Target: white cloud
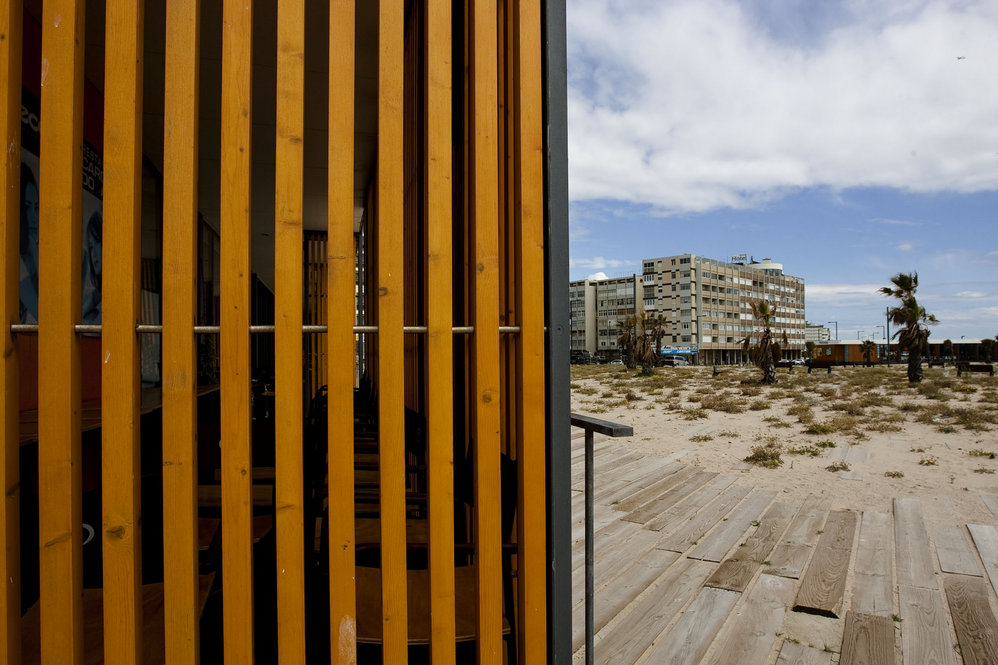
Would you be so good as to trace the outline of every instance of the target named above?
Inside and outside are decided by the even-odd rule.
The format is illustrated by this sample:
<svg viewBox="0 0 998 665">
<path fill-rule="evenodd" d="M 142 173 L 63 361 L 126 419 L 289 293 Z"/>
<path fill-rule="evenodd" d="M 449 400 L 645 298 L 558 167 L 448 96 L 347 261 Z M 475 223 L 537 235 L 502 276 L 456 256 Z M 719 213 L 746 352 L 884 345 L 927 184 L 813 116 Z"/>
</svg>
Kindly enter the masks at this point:
<svg viewBox="0 0 998 665">
<path fill-rule="evenodd" d="M 959 298 L 976 299 L 980 299 L 989 297 L 989 294 L 984 293 L 979 291 L 960 291 L 962 292 L 955 293 L 953 297 Z"/>
<path fill-rule="evenodd" d="M 608 259 L 600 256 L 589 258 L 570 258 L 569 263 L 570 268 L 579 268 L 587 270 L 599 271 L 609 269 L 624 268 L 630 266 L 636 266 L 638 262 L 634 261 L 612 259 Z"/>
<path fill-rule="evenodd" d="M 876 218 L 871 221 L 886 225 L 907 226 L 922 226 L 921 222 L 910 220 L 880 218 Z"/>
<path fill-rule="evenodd" d="M 897 245 L 897 250 L 907 252 L 914 249 L 914 245 L 910 242 L 904 242 Z"/>
<path fill-rule="evenodd" d="M 883 285 L 867 284 L 805 284 L 805 301 L 807 306 L 816 305 L 857 305 L 881 300 L 885 298 L 878 290 Z"/>
<path fill-rule="evenodd" d="M 575 200 L 606 198 L 645 202 L 665 211 L 702 211 L 724 207 L 753 207 L 801 187 L 824 186 L 833 190 L 856 186 L 882 186 L 922 192 L 949 190 L 965 192 L 993 189 L 998 181 L 998 122 L 998 88 L 992 80 L 998 65 L 998 3 L 986 0 L 957 3 L 916 0 L 891 11 L 874 11 L 868 2 L 841 5 L 849 18 L 803 47 L 777 41 L 734 0 L 574 0 L 568 5 L 571 198 Z M 881 220 L 905 225 L 907 220 Z"/>
<path fill-rule="evenodd" d="M 588 275 L 586 279 L 599 281 L 602 280 L 607 280 L 608 276 L 603 272 L 598 272 Z"/>
</svg>

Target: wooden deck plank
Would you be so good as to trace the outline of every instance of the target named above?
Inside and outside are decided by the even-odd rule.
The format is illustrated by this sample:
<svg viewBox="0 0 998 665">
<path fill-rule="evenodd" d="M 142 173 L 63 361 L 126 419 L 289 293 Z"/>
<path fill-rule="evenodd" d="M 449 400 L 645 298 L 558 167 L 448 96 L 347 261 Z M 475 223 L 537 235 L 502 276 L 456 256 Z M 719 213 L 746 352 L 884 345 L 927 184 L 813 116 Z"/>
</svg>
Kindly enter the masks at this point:
<svg viewBox="0 0 998 665">
<path fill-rule="evenodd" d="M 933 589 L 937 587 L 928 540 L 919 500 L 914 498 L 896 498 L 894 502 L 895 536 L 895 549 L 898 584 Z"/>
<path fill-rule="evenodd" d="M 610 582 L 624 571 L 629 564 L 653 548 L 658 535 L 640 528 L 635 528 L 632 532 L 616 541 L 616 545 L 608 548 L 601 556 L 594 555 L 594 589 L 598 590 Z M 573 607 L 584 601 L 585 585 L 585 574 L 584 567 L 573 570 L 572 579 L 572 597 Z"/>
<path fill-rule="evenodd" d="M 733 511 L 705 538 L 687 555 L 691 558 L 719 562 L 744 535 L 772 501 L 776 494 L 776 491 L 761 491 L 757 490 Z"/>
<path fill-rule="evenodd" d="M 634 663 L 648 648 L 672 619 L 694 596 L 713 568 L 713 564 L 691 560 L 683 559 L 677 566 L 669 570 L 641 600 L 629 607 L 625 618 L 599 634 L 595 647 L 595 662 L 601 665 L 613 665 L 621 663 Z"/>
<path fill-rule="evenodd" d="M 895 665 L 895 648 L 894 629 L 892 621 L 887 616 L 858 613 L 850 610 L 846 612 L 845 627 L 842 643 L 839 665 Z"/>
<path fill-rule="evenodd" d="M 695 469 L 688 466 L 684 467 L 676 464 L 675 470 L 668 473 L 656 473 L 645 476 L 646 482 L 640 485 L 636 484 L 629 485 L 620 492 L 616 492 L 617 496 L 612 503 L 615 510 L 625 512 L 630 512 L 666 491 L 694 473 Z"/>
<path fill-rule="evenodd" d="M 994 495 L 985 495 L 981 497 L 988 508 L 997 519 L 998 517 L 998 496 Z"/>
<path fill-rule="evenodd" d="M 741 594 L 735 592 L 707 587 L 701 589 L 697 596 L 674 626 L 651 650 L 646 662 L 667 665 L 693 665 L 700 661 Z"/>
<path fill-rule="evenodd" d="M 786 529 L 794 513 L 794 507 L 789 503 L 777 502 L 766 513 L 755 532 L 747 538 L 744 547 L 739 548 L 734 554 L 723 562 L 709 579 L 705 585 L 736 591 L 744 591 L 753 576 L 770 554 Z"/>
<path fill-rule="evenodd" d="M 602 629 L 629 604 L 646 589 L 680 557 L 677 553 L 652 549 L 633 562 L 620 576 L 619 581 L 595 594 L 594 603 L 594 630 L 597 634 Z M 573 651 L 578 649 L 584 644 L 585 638 L 584 612 L 585 608 L 584 603 L 576 606 L 573 611 Z"/>
<path fill-rule="evenodd" d="M 851 609 L 859 613 L 887 616 L 893 614 L 893 589 L 892 538 L 891 515 L 882 512 L 865 511 L 862 518 L 856 560 L 853 571 L 853 592 Z"/>
<path fill-rule="evenodd" d="M 633 494 L 644 489 L 650 485 L 668 477 L 672 477 L 686 467 L 676 462 L 667 462 L 660 466 L 656 464 L 650 471 L 643 473 L 637 470 L 626 476 L 615 480 L 599 488 L 596 493 L 595 502 L 616 507 L 618 502 L 629 497 Z M 584 500 L 584 496 L 579 496 L 580 500 Z"/>
<path fill-rule="evenodd" d="M 598 463 L 594 458 L 594 484 L 600 484 L 614 480 L 616 476 L 629 470 L 640 464 L 645 457 L 638 453 L 629 453 L 619 457 L 607 456 L 609 458 Z M 583 492 L 585 488 L 584 471 L 584 466 L 580 473 L 573 476 L 572 490 Z"/>
<path fill-rule="evenodd" d="M 932 532 L 941 571 L 945 573 L 954 573 L 975 576 L 982 576 L 981 566 L 967 538 L 965 529 L 957 527 L 949 527 Z"/>
<path fill-rule="evenodd" d="M 850 557 L 858 519 L 856 513 L 848 511 L 832 511 L 829 516 L 823 533 L 816 547 L 815 555 L 802 579 L 794 610 L 838 618 L 841 612 Z"/>
<path fill-rule="evenodd" d="M 733 483 L 733 478 L 711 472 L 701 471 L 696 474 L 685 483 L 624 517 L 623 519 L 645 524 L 646 528 L 656 531 L 667 532 L 718 496 L 720 492 Z"/>
<path fill-rule="evenodd" d="M 662 541 L 657 547 L 661 549 L 666 549 L 683 552 L 699 541 L 739 503 L 746 497 L 751 490 L 748 486 L 732 486 L 727 489 L 713 501 L 697 512 L 693 517 L 677 528 Z"/>
<path fill-rule="evenodd" d="M 792 578 L 799 578 L 810 554 L 811 547 L 817 542 L 827 516 L 828 501 L 810 495 L 801 507 L 782 540 L 769 557 L 771 564 L 764 572 Z"/>
<path fill-rule="evenodd" d="M 945 575 L 943 581 L 952 619 L 960 646 L 964 665 L 981 665 L 998 663 L 998 624 L 989 604 L 987 585 L 983 578 L 958 575 Z"/>
<path fill-rule="evenodd" d="M 831 665 L 832 654 L 827 652 L 812 648 L 799 644 L 785 641 L 781 649 L 776 665 Z"/>
<path fill-rule="evenodd" d="M 898 588 L 900 606 L 902 647 L 904 665 L 955 665 L 955 658 L 942 599 L 938 590 L 902 585 Z"/>
<path fill-rule="evenodd" d="M 998 528 L 986 525 L 967 525 L 977 549 L 984 564 L 985 570 L 994 589 L 998 594 Z"/>
<path fill-rule="evenodd" d="M 786 608 L 793 598 L 794 584 L 790 579 L 769 575 L 762 575 L 748 594 L 735 615 L 726 623 L 717 637 L 720 647 L 707 662 L 711 665 L 741 665 L 745 663 L 762 663 L 766 662 L 782 625 Z"/>
</svg>

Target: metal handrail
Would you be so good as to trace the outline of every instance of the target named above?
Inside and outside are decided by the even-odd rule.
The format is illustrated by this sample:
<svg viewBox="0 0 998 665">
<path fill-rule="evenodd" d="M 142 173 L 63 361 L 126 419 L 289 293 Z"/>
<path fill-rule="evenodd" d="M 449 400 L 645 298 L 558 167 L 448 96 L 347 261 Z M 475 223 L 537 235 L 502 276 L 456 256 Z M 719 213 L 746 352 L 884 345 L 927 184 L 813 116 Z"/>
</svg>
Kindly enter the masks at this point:
<svg viewBox="0 0 998 665">
<path fill-rule="evenodd" d="M 585 429 L 585 570 L 586 577 L 585 600 L 585 665 L 592 665 L 594 661 L 593 645 L 594 633 L 594 537 L 593 533 L 594 517 L 594 479 L 593 458 L 594 434 L 598 433 L 611 437 L 625 437 L 633 435 L 633 427 L 578 414 L 571 413 L 571 426 Z"/>
</svg>

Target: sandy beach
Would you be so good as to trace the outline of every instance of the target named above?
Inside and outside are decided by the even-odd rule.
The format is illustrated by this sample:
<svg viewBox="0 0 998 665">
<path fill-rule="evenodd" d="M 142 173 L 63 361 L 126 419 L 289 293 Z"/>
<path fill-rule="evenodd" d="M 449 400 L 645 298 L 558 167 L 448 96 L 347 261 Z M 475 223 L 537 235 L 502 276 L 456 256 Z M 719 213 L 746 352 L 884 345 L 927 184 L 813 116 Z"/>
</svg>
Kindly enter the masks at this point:
<svg viewBox="0 0 998 665">
<path fill-rule="evenodd" d="M 634 426 L 634 436 L 616 440 L 616 444 L 632 450 L 662 455 L 680 455 L 680 461 L 712 471 L 738 475 L 738 483 L 780 491 L 786 499 L 798 502 L 811 495 L 829 499 L 832 509 L 891 511 L 893 498 L 910 496 L 920 499 L 929 531 L 951 525 L 954 521 L 990 523 L 994 518 L 981 497 L 998 493 L 998 377 L 978 374 L 958 376 L 954 367 L 927 368 L 922 384 L 908 384 L 904 366 L 835 367 L 830 374 L 818 369 L 809 375 L 804 367 L 778 370 L 778 384 L 759 385 L 760 371 L 753 367 L 719 367 L 715 377 L 710 367 L 662 367 L 651 378 L 619 365 L 572 366 L 572 411 Z M 778 457 L 772 468 L 744 460 L 756 451 L 762 459 Z"/>
</svg>

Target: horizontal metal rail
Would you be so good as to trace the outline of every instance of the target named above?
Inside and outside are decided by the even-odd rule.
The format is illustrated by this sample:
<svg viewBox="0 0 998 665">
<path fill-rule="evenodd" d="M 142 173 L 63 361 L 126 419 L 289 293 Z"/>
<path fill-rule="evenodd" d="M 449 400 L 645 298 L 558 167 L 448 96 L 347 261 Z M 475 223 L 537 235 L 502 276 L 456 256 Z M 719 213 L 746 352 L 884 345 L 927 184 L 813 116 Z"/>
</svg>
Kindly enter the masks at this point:
<svg viewBox="0 0 998 665">
<path fill-rule="evenodd" d="M 571 426 L 585 429 L 585 573 L 586 577 L 585 598 L 585 665 L 592 665 L 594 661 L 593 643 L 594 635 L 594 482 L 593 456 L 594 434 L 598 433 L 612 437 L 624 437 L 633 435 L 633 427 L 578 414 L 571 413 Z"/>
<path fill-rule="evenodd" d="M 10 330 L 12 334 L 25 333 L 38 333 L 39 324 L 10 324 Z M 162 334 L 162 325 L 154 324 L 136 324 L 135 331 L 139 334 Z M 102 330 L 102 325 L 86 324 L 77 324 L 74 328 L 77 333 L 88 334 L 100 334 Z M 327 325 L 302 325 L 302 332 L 306 334 L 321 334 L 327 332 Z M 220 334 L 220 326 L 196 326 L 193 327 L 193 334 Z M 270 325 L 251 325 L 248 330 L 252 334 L 260 334 L 273 333 L 276 326 Z M 378 334 L 378 326 L 353 326 L 353 334 Z M 428 334 L 428 326 L 403 326 L 403 334 Z M 522 329 L 518 326 L 498 326 L 499 334 L 518 334 Z M 455 334 L 474 334 L 474 326 L 454 326 L 451 332 Z"/>
</svg>

